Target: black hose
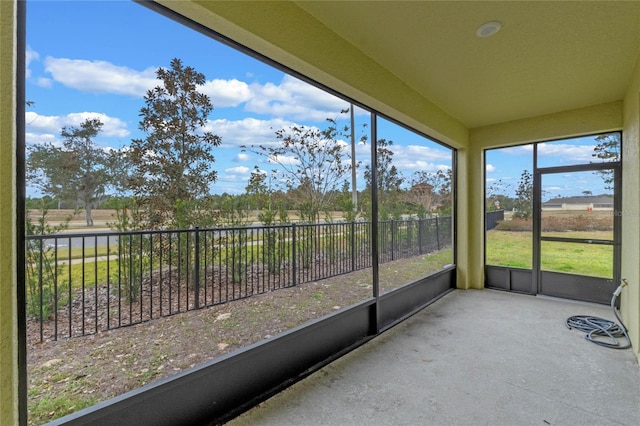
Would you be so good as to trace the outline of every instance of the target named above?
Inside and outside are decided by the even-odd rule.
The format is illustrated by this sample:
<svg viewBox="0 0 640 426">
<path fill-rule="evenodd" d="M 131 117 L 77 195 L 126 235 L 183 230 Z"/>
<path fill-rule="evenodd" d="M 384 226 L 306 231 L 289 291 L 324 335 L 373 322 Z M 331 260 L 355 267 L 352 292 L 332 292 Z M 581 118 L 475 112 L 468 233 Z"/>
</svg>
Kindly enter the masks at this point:
<svg viewBox="0 0 640 426">
<path fill-rule="evenodd" d="M 566 324 L 569 329 L 577 329 L 586 333 L 585 338 L 590 341 L 601 346 L 616 349 L 626 349 L 631 347 L 631 342 L 624 324 L 619 315 L 615 306 L 615 302 L 623 287 L 627 283 L 622 283 L 613 294 L 611 302 L 612 309 L 620 325 L 616 322 L 597 317 L 580 315 L 570 317 L 566 320 Z M 617 339 L 625 337 L 626 343 L 620 341 Z"/>
</svg>

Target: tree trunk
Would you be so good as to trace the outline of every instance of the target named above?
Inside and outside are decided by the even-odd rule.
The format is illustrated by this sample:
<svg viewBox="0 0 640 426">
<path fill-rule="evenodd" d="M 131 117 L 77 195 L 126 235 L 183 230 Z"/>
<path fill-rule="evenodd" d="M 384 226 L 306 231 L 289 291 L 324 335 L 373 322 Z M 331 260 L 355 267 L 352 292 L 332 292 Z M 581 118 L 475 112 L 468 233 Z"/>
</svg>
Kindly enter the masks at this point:
<svg viewBox="0 0 640 426">
<path fill-rule="evenodd" d="M 86 205 L 85 206 L 85 213 L 86 223 L 88 227 L 93 227 L 94 224 L 91 212 L 92 212 L 92 207 L 88 204 Z"/>
</svg>

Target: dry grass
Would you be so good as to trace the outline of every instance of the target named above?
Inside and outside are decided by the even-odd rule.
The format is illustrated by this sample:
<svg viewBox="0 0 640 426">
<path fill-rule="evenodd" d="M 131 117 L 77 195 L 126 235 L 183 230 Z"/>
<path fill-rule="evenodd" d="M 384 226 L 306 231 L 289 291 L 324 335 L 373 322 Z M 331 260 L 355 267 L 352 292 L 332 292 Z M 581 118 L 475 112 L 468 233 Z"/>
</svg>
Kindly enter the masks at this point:
<svg viewBox="0 0 640 426">
<path fill-rule="evenodd" d="M 613 228 L 613 217 L 611 211 L 577 212 L 566 211 L 568 212 L 543 212 L 541 224 L 542 226 L 542 232 L 568 232 L 591 231 L 611 231 Z M 514 218 L 500 222 L 496 227 L 495 230 L 517 232 L 531 232 L 533 227 L 533 220 L 528 220 Z"/>
<path fill-rule="evenodd" d="M 266 339 L 309 321 L 347 307 L 372 295 L 372 275 L 371 268 L 327 279 L 258 295 L 206 309 L 192 311 L 139 324 L 83 337 L 37 343 L 32 340 L 28 347 L 29 425 L 41 424 L 197 365 L 253 343 Z M 380 280 L 382 291 L 389 291 L 403 284 L 442 269 L 444 265 L 451 262 L 451 248 L 439 252 L 383 264 L 380 268 Z"/>
</svg>

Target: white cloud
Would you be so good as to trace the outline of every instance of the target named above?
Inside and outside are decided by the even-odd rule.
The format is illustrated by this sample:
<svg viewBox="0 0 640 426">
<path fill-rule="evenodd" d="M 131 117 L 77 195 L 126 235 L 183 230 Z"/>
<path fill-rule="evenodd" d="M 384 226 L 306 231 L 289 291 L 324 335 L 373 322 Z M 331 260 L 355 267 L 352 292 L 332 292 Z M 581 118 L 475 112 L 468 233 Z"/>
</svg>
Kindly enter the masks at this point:
<svg viewBox="0 0 640 426">
<path fill-rule="evenodd" d="M 420 145 L 412 145 L 406 146 L 398 145 L 394 145 L 390 147 L 394 151 L 393 160 L 393 164 L 407 177 L 417 171 L 435 172 L 439 170 L 446 170 L 452 167 L 445 162 L 451 160 L 451 152 L 444 149 L 437 149 L 433 147 Z"/>
<path fill-rule="evenodd" d="M 248 117 L 241 120 L 234 120 L 220 119 L 209 121 L 205 127 L 205 131 L 210 131 L 222 138 L 222 147 L 238 147 L 244 145 L 267 145 L 276 143 L 275 131 L 280 128 L 292 125 L 293 123 L 280 119 L 268 120 L 262 120 Z"/>
<path fill-rule="evenodd" d="M 341 99 L 300 80 L 285 74 L 280 84 L 268 83 L 264 85 L 254 84 L 250 86 L 252 96 L 245 106 L 246 111 L 280 117 L 288 117 L 298 120 L 306 120 L 323 121 L 328 118 L 336 118 L 340 111 L 349 107 L 348 103 Z"/>
<path fill-rule="evenodd" d="M 248 167 L 240 166 L 236 167 L 228 168 L 218 174 L 218 178 L 211 188 L 213 193 L 221 193 L 225 192 L 231 194 L 240 194 L 244 193 L 244 187 L 249 178 L 250 170 Z"/>
<path fill-rule="evenodd" d="M 497 169 L 491 164 L 486 164 L 486 166 L 485 168 L 487 173 L 491 173 L 495 171 Z"/>
<path fill-rule="evenodd" d="M 269 163 L 275 164 L 279 164 L 287 166 L 290 165 L 299 165 L 301 161 L 294 157 L 290 156 L 276 156 L 274 157 L 270 157 L 268 160 Z"/>
<path fill-rule="evenodd" d="M 236 162 L 246 162 L 251 160 L 251 156 L 246 153 L 241 152 L 236 155 L 233 161 Z"/>
<path fill-rule="evenodd" d="M 247 83 L 234 79 L 230 80 L 214 79 L 205 83 L 200 91 L 209 96 L 215 108 L 220 107 L 235 107 L 244 102 L 248 101 L 251 97 L 251 92 Z"/>
<path fill-rule="evenodd" d="M 46 133 L 41 133 L 25 132 L 25 140 L 27 145 L 42 145 L 51 143 L 52 144 L 60 146 L 60 143 L 54 134 Z"/>
<path fill-rule="evenodd" d="M 554 142 L 555 143 L 542 143 L 538 144 L 538 155 L 542 157 L 557 157 L 559 164 L 566 162 L 568 158 L 572 162 L 583 162 L 587 163 L 593 160 L 592 154 L 593 154 L 595 146 L 591 145 L 585 145 L 579 146 Z"/>
<path fill-rule="evenodd" d="M 442 149 L 437 149 L 429 146 L 423 145 L 409 145 L 405 147 L 398 146 L 396 147 L 401 147 L 403 151 L 406 150 L 406 154 L 426 160 L 451 160 L 452 156 L 450 151 Z M 396 146 L 394 146 L 395 151 Z"/>
<path fill-rule="evenodd" d="M 322 122 L 328 118 L 336 118 L 341 111 L 349 107 L 348 103 L 341 99 L 296 78 L 285 74 L 279 83 L 251 84 L 235 79 L 215 79 L 207 81 L 202 87 L 202 92 L 209 96 L 215 108 L 238 107 L 244 103 L 244 109 L 248 112 L 277 117 L 285 117 L 295 120 L 310 120 Z M 161 84 L 156 78 L 157 67 L 150 67 L 141 71 L 100 60 L 93 60 L 47 57 L 44 61 L 46 72 L 50 74 L 51 78 L 40 77 L 40 84 L 45 87 L 51 86 L 53 80 L 70 88 L 90 93 L 110 93 L 138 97 L 144 96 L 148 90 Z M 37 59 L 37 52 L 31 52 L 32 59 Z M 359 109 L 355 109 L 357 114 L 366 113 Z"/>
<path fill-rule="evenodd" d="M 52 134 L 59 135 L 62 127 L 67 126 L 79 127 L 80 124 L 87 119 L 98 118 L 103 124 L 102 130 L 98 136 L 109 137 L 119 137 L 121 138 L 129 136 L 130 132 L 126 129 L 126 123 L 118 118 L 108 116 L 102 113 L 90 112 L 71 113 L 64 116 L 49 116 L 41 115 L 31 111 L 25 112 L 25 120 L 27 131 L 32 134 Z"/>
<path fill-rule="evenodd" d="M 142 96 L 150 89 L 158 85 L 155 74 L 157 68 L 151 67 L 143 71 L 137 71 L 127 67 L 115 65 L 109 62 L 97 60 L 93 61 L 78 59 L 59 58 L 47 57 L 45 61 L 45 70 L 52 75 L 54 80 L 74 89 L 92 93 L 113 93 L 138 97 Z"/>
<path fill-rule="evenodd" d="M 245 166 L 236 166 L 238 167 L 234 167 L 225 169 L 225 173 L 229 174 L 242 175 L 248 175 L 250 171 L 250 168 Z"/>
<path fill-rule="evenodd" d="M 35 60 L 39 60 L 39 53 L 35 51 L 29 46 L 27 46 L 25 54 L 25 77 L 28 78 L 31 76 L 31 71 L 29 67 L 30 63 Z"/>
<path fill-rule="evenodd" d="M 52 87 L 53 84 L 53 80 L 48 78 L 41 77 L 37 79 L 37 83 L 36 84 L 41 87 L 49 88 Z"/>
</svg>

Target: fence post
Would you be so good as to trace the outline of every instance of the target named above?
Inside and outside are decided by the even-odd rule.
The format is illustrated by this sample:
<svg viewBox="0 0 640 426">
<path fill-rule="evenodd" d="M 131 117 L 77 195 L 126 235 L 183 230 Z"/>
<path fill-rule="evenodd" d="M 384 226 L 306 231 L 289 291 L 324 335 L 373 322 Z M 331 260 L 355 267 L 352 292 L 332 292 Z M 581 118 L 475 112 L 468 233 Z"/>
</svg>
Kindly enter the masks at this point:
<svg viewBox="0 0 640 426">
<path fill-rule="evenodd" d="M 393 218 L 390 223 L 391 223 L 391 260 L 394 261 L 395 259 L 395 253 L 396 243 L 395 245 L 396 234 L 395 230 L 396 224 L 396 222 Z"/>
<path fill-rule="evenodd" d="M 195 238 L 194 245 L 195 243 L 194 275 L 194 283 L 195 299 L 194 301 L 196 310 L 197 308 L 198 310 L 200 306 L 199 299 L 200 275 L 200 242 L 199 227 L 195 227 Z"/>
<path fill-rule="evenodd" d="M 351 272 L 355 271 L 356 250 L 355 243 L 355 221 L 350 222 L 351 234 L 350 238 L 351 250 Z"/>
<path fill-rule="evenodd" d="M 439 229 L 439 225 L 438 216 L 436 216 L 435 219 L 435 229 L 436 235 L 437 249 L 438 251 L 440 250 L 440 246 Z"/>
<path fill-rule="evenodd" d="M 419 250 L 419 254 L 423 254 L 423 225 L 424 219 L 418 218 L 418 240 Z"/>
<path fill-rule="evenodd" d="M 297 264 L 296 235 L 296 225 L 294 222 L 292 225 L 292 285 L 295 286 L 297 285 L 297 274 L 296 269 Z"/>
</svg>

